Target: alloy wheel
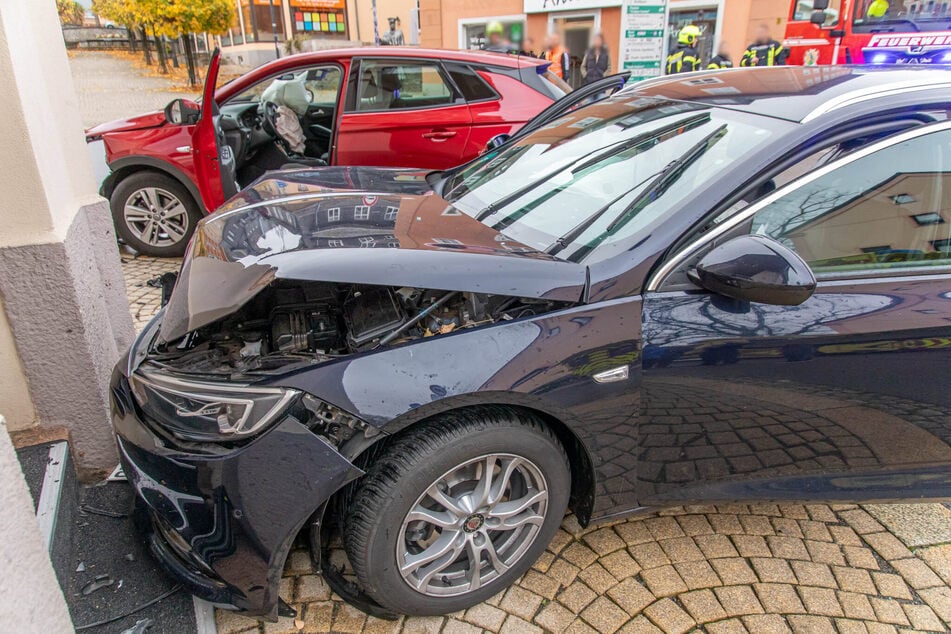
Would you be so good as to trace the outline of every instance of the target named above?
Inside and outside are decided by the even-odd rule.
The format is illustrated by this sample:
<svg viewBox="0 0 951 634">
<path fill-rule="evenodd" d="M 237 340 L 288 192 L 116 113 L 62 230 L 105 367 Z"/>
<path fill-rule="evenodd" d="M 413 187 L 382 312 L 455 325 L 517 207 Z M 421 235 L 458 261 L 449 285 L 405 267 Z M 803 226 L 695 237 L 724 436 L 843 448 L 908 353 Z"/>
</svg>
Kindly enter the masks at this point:
<svg viewBox="0 0 951 634">
<path fill-rule="evenodd" d="M 416 591 L 429 596 L 454 596 L 474 591 L 501 576 L 515 564 L 531 546 L 544 523 L 548 506 L 548 492 L 546 480 L 538 467 L 525 458 L 509 454 L 490 454 L 470 460 L 448 471 L 429 486 L 413 505 L 403 521 L 396 553 L 401 577 Z"/>
<path fill-rule="evenodd" d="M 160 187 L 144 187 L 131 193 L 124 204 L 123 213 L 126 225 L 131 233 L 138 239 L 151 246 L 164 247 L 175 245 L 187 236 L 190 222 L 187 208 L 179 198 L 167 190 Z"/>
</svg>

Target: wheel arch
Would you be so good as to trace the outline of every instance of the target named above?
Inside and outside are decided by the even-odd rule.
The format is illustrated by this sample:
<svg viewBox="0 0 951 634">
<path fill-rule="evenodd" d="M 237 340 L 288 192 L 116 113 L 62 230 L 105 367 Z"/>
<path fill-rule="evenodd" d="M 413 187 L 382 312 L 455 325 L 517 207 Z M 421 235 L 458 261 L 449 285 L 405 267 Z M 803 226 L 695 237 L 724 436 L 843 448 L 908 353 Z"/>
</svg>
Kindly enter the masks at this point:
<svg viewBox="0 0 951 634">
<path fill-rule="evenodd" d="M 513 397 L 522 395 L 507 394 L 508 398 L 499 395 L 494 398 L 473 404 L 470 399 L 446 399 L 453 403 L 439 403 L 443 406 L 434 409 L 426 408 L 424 414 L 414 410 L 391 421 L 385 428 L 386 434 L 367 439 L 363 436 L 355 436 L 340 447 L 341 453 L 356 466 L 364 470 L 368 462 L 384 451 L 388 445 L 410 430 L 429 423 L 446 414 L 463 410 L 472 411 L 493 408 L 504 408 L 538 418 L 555 434 L 568 456 L 571 481 L 571 490 L 569 506 L 574 512 L 582 526 L 588 526 L 593 510 L 596 486 L 596 475 L 589 451 L 582 440 L 562 417 L 535 403 L 527 403 Z"/>
<path fill-rule="evenodd" d="M 145 171 L 157 172 L 175 179 L 186 189 L 199 209 L 204 213 L 209 213 L 204 207 L 199 189 L 192 180 L 182 170 L 167 162 L 150 156 L 128 156 L 109 163 L 110 173 L 103 181 L 100 188 L 100 195 L 110 200 L 115 189 L 121 181 L 133 174 Z"/>
</svg>

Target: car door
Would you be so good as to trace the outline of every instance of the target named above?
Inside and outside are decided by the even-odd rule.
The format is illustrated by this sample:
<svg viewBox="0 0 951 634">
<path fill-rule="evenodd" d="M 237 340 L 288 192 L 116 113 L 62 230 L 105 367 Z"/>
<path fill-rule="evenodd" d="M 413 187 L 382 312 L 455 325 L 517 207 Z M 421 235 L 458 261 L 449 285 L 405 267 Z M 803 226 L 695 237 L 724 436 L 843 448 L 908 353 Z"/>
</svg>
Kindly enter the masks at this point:
<svg viewBox="0 0 951 634">
<path fill-rule="evenodd" d="M 449 80 L 438 61 L 367 58 L 352 64 L 344 115 L 340 118 L 335 164 L 404 167 L 445 168 L 460 164 L 467 142 L 472 121 L 467 104 Z"/>
<path fill-rule="evenodd" d="M 655 273 L 644 294 L 642 404 L 639 426 L 638 495 L 640 504 L 739 499 L 783 500 L 940 498 L 951 496 L 951 392 L 948 381 L 951 358 L 951 125 L 943 123 L 904 132 L 819 168 L 740 211 L 718 217 Z M 765 236 L 793 250 L 810 266 L 818 281 L 814 295 L 798 306 L 771 305 L 723 297 L 693 286 L 685 275 L 713 247 L 746 232 Z"/>
<path fill-rule="evenodd" d="M 203 92 L 200 117 L 192 132 L 192 151 L 197 179 L 197 184 L 205 209 L 213 211 L 228 198 L 236 193 L 238 188 L 235 179 L 235 158 L 231 147 L 226 143 L 221 129 L 218 123 L 218 106 L 214 99 L 216 85 L 220 64 L 220 50 L 216 49 L 212 56 L 206 76 Z"/>
</svg>

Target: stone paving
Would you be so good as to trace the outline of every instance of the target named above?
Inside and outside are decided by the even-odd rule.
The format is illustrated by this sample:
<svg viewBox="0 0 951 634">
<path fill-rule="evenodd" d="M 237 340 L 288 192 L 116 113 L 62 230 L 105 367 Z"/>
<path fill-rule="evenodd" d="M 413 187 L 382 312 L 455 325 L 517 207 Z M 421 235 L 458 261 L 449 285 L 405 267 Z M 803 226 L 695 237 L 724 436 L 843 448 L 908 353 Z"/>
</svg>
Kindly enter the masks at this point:
<svg viewBox="0 0 951 634">
<path fill-rule="evenodd" d="M 298 618 L 265 624 L 221 610 L 217 612 L 219 633 L 372 632 L 723 632 L 870 633 L 951 631 L 951 511 L 941 504 L 865 505 L 756 505 L 684 507 L 648 517 L 583 529 L 569 516 L 541 560 L 513 587 L 469 610 L 444 617 L 406 618 L 391 622 L 369 617 L 335 597 L 319 575 L 314 574 L 305 545 L 300 543 L 288 558 L 280 596 L 299 611 Z M 158 309 L 161 291 L 146 284 L 151 277 L 179 268 L 180 260 L 150 258 L 121 253 L 132 315 L 140 329 Z M 342 550 L 332 555 L 349 572 Z"/>
<path fill-rule="evenodd" d="M 172 82 L 166 78 L 149 76 L 142 70 L 136 69 L 127 61 L 106 52 L 80 51 L 71 53 L 69 61 L 84 126 L 88 127 L 112 120 L 163 109 L 172 100 L 178 98 L 196 98 L 198 94 L 171 90 Z"/>
</svg>

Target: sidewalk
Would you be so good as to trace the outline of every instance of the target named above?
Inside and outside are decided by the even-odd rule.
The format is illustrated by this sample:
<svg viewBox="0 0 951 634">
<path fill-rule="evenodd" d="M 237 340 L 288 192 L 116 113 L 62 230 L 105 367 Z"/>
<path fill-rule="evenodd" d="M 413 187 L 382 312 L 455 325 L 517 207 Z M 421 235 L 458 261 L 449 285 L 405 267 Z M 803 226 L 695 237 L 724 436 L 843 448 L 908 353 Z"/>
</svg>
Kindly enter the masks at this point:
<svg viewBox="0 0 951 634">
<path fill-rule="evenodd" d="M 199 94 L 170 90 L 172 82 L 164 78 L 147 76 L 141 71 L 125 61 L 105 52 L 79 51 L 70 54 L 69 60 L 84 126 L 88 127 L 109 121 L 163 109 L 172 100 L 178 98 L 196 99 Z"/>
</svg>

